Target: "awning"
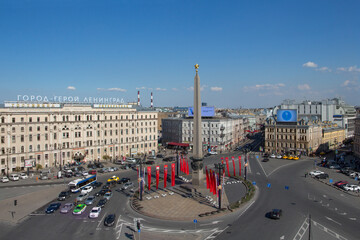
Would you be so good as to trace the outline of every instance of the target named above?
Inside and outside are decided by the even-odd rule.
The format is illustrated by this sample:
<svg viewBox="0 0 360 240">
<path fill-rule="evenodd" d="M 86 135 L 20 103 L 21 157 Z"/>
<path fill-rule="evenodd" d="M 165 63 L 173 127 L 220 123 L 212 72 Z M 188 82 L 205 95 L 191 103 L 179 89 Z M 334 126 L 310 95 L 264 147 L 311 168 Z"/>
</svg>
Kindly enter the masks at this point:
<svg viewBox="0 0 360 240">
<path fill-rule="evenodd" d="M 169 142 L 168 145 L 173 146 L 188 147 L 189 147 L 189 144 L 187 143 L 183 143 Z"/>
</svg>

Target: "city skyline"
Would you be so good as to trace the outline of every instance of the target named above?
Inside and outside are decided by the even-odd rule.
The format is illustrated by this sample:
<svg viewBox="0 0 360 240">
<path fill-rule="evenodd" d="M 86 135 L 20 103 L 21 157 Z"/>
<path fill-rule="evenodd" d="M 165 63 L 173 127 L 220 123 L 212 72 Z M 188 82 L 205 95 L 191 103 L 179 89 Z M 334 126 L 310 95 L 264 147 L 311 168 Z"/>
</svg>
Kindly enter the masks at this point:
<svg viewBox="0 0 360 240">
<path fill-rule="evenodd" d="M 1 1 L 0 6 L 0 26 L 3 36 L 0 40 L 0 78 L 4 86 L 1 91 L 0 101 L 17 101 L 17 95 L 67 96 L 119 98 L 127 101 L 137 101 L 137 91 L 140 91 L 142 106 L 150 107 L 150 91 L 154 96 L 154 106 L 192 106 L 194 64 L 200 64 L 199 73 L 202 80 L 202 101 L 212 106 L 237 108 L 270 107 L 280 104 L 284 99 L 306 100 L 319 100 L 341 96 L 348 104 L 357 105 L 359 101 L 360 51 L 359 42 L 360 34 L 357 30 L 360 20 L 356 11 L 360 6 L 357 1 L 344 2 L 334 1 L 303 1 L 299 3 L 283 1 L 231 2 L 224 4 L 213 1 L 158 1 L 149 3 L 144 1 L 109 1 L 105 4 L 97 1 L 32 1 L 30 5 L 25 1 Z"/>
</svg>

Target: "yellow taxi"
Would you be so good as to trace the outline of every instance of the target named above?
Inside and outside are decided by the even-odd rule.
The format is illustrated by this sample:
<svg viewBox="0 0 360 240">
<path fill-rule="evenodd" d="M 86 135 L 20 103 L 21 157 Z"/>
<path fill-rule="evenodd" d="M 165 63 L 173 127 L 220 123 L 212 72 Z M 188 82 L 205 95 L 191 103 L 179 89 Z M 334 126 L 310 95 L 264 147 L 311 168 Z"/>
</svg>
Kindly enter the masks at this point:
<svg viewBox="0 0 360 240">
<path fill-rule="evenodd" d="M 298 156 L 294 156 L 293 159 L 294 160 L 298 160 L 300 158 Z"/>
<path fill-rule="evenodd" d="M 119 177 L 115 176 L 113 176 L 106 181 L 108 182 L 119 181 Z"/>
<path fill-rule="evenodd" d="M 288 159 L 288 156 L 287 155 L 283 155 L 282 159 L 283 158 L 284 159 Z"/>
<path fill-rule="evenodd" d="M 294 159 L 294 157 L 290 155 L 291 156 L 288 156 L 289 161 L 290 160 Z"/>
</svg>

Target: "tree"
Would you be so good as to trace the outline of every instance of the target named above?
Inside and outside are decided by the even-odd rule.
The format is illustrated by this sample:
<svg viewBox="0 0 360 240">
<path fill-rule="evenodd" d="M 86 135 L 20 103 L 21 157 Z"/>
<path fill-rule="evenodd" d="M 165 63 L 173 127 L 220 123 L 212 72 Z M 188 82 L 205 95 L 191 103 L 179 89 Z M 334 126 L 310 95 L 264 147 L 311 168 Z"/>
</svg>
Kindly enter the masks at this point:
<svg viewBox="0 0 360 240">
<path fill-rule="evenodd" d="M 36 170 L 39 170 L 43 168 L 44 167 L 40 164 L 37 164 L 36 166 Z"/>
</svg>

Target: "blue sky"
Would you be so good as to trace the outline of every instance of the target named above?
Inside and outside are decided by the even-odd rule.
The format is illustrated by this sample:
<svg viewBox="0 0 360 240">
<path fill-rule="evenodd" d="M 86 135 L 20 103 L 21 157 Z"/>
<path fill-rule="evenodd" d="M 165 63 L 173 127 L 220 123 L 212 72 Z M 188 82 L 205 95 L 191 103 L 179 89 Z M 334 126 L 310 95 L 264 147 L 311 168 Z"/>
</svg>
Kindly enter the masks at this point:
<svg viewBox="0 0 360 240">
<path fill-rule="evenodd" d="M 2 84 L 0 92 L 0 102 L 17 100 L 17 95 L 118 97 L 128 101 L 136 101 L 138 88 L 141 92 L 141 101 L 144 106 L 150 106 L 150 93 L 154 92 L 154 106 L 190 106 L 193 102 L 193 80 L 195 73 L 193 65 L 198 63 L 202 89 L 202 101 L 217 107 L 270 107 L 281 103 L 282 99 L 317 100 L 326 98 L 341 97 L 350 104 L 359 106 L 360 92 L 360 1 L 321 0 L 311 1 L 302 0 L 262 1 L 156 0 L 149 1 L 127 0 L 90 1 L 62 0 L 40 0 L 24 1 L 2 0 L 0 4 L 0 80 Z"/>
</svg>

